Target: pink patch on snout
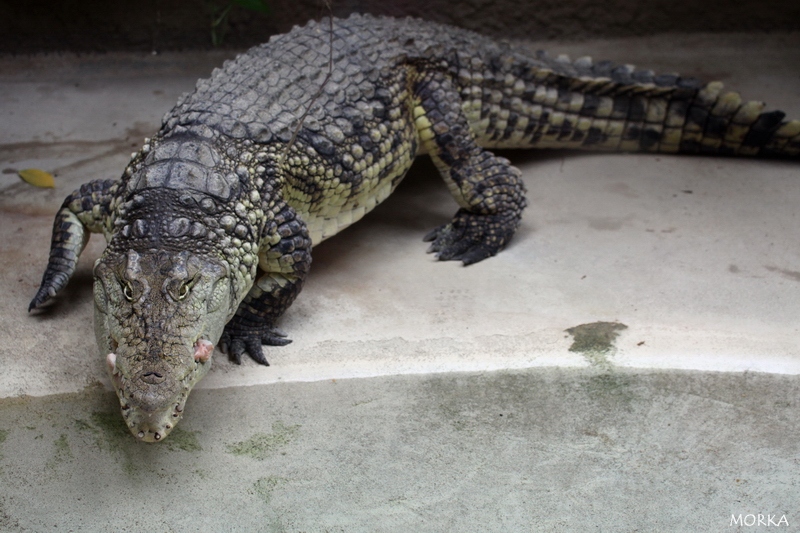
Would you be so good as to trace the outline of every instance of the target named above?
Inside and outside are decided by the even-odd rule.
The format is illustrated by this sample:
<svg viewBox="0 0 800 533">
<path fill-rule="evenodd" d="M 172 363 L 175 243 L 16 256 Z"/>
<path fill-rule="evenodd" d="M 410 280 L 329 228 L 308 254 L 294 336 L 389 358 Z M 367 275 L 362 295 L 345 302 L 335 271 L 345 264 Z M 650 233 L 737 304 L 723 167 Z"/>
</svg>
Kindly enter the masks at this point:
<svg viewBox="0 0 800 533">
<path fill-rule="evenodd" d="M 112 352 L 107 355 L 107 365 L 111 374 L 116 373 L 116 358 L 117 358 L 116 354 Z"/>
<path fill-rule="evenodd" d="M 199 339 L 194 346 L 195 350 L 194 354 L 194 358 L 196 361 L 204 363 L 208 361 L 210 358 L 214 348 L 213 344 L 209 341 L 205 339 Z"/>
</svg>

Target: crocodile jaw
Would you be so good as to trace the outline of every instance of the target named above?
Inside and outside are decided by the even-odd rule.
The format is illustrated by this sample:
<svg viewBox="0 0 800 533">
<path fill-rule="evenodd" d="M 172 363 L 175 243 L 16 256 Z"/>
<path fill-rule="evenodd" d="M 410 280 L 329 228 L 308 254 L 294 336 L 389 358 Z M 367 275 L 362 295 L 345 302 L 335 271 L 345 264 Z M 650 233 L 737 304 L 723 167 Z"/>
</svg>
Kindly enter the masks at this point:
<svg viewBox="0 0 800 533">
<path fill-rule="evenodd" d="M 122 415 L 132 434 L 140 440 L 144 442 L 158 442 L 168 435 L 183 415 L 183 410 L 188 392 L 180 397 L 175 404 L 169 408 L 152 412 L 148 412 L 135 407 L 129 407 L 126 411 L 124 401 L 121 397 Z"/>
</svg>

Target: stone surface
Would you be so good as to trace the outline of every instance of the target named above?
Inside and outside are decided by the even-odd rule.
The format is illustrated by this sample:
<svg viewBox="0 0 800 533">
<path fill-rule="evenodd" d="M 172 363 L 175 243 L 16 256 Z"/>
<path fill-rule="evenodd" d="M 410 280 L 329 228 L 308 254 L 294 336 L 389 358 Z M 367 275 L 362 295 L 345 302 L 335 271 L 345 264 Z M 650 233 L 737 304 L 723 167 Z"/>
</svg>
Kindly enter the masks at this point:
<svg viewBox="0 0 800 533">
<path fill-rule="evenodd" d="M 265 532 L 528 531 L 729 531 L 733 516 L 762 513 L 785 518 L 792 532 L 798 523 L 796 458 L 800 452 L 800 383 L 793 377 L 747 373 L 645 372 L 542 369 L 512 372 L 386 377 L 194 391 L 185 420 L 163 443 L 147 445 L 135 442 L 112 407 L 114 395 L 96 388 L 69 395 L 0 400 L 0 528 L 4 531 L 261 531 Z"/>
</svg>

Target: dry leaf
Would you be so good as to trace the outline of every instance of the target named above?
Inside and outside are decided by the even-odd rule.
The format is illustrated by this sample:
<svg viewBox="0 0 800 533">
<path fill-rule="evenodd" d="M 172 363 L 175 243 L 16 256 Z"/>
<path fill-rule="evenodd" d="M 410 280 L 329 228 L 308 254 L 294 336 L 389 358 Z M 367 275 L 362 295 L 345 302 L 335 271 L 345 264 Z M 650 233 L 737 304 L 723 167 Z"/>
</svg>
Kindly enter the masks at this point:
<svg viewBox="0 0 800 533">
<path fill-rule="evenodd" d="M 31 185 L 42 188 L 54 188 L 55 184 L 53 175 L 43 170 L 33 168 L 21 170 L 17 173 L 24 181 Z"/>
</svg>

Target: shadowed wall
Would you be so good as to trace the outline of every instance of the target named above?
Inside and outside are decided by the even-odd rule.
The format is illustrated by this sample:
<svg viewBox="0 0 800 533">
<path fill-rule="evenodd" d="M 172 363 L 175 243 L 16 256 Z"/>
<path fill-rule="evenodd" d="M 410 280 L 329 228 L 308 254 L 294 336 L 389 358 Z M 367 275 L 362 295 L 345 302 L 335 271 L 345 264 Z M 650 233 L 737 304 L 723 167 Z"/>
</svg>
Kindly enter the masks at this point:
<svg viewBox="0 0 800 533">
<path fill-rule="evenodd" d="M 595 37 L 614 37 L 663 33 L 800 30 L 800 3 L 796 0 L 601 0 L 457 0 L 406 0 L 396 1 L 341 0 L 333 2 L 332 12 L 339 17 L 356 11 L 399 16 L 409 15 L 452 24 L 497 36 L 515 38 L 580 40 Z M 228 3 L 222 0 L 67 0 L 56 2 L 49 0 L 8 0 L 0 2 L 0 52 L 22 53 L 46 51 L 108 51 L 123 50 L 154 51 L 212 48 L 211 22 Z M 265 15 L 234 6 L 218 32 L 223 36 L 222 47 L 241 48 L 265 41 L 272 34 L 282 32 L 311 18 L 319 18 L 328 12 L 322 0 L 266 0 L 271 11 Z"/>
</svg>

